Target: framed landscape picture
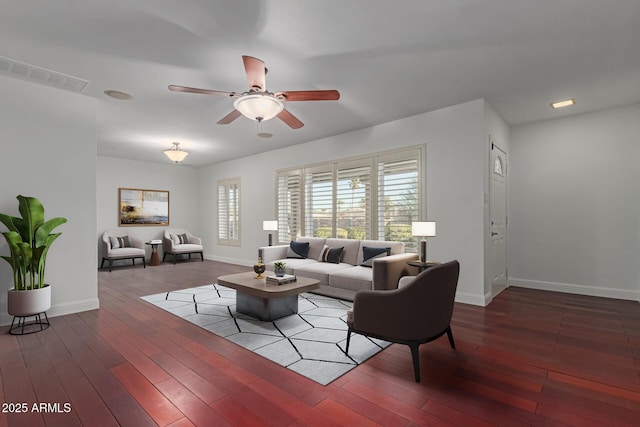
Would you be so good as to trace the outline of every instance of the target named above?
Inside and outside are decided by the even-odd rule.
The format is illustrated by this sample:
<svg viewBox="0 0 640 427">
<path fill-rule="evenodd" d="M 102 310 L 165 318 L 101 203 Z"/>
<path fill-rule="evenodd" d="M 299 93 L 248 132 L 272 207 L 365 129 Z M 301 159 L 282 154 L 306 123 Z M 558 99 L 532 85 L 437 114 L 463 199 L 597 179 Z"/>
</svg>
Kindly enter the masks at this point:
<svg viewBox="0 0 640 427">
<path fill-rule="evenodd" d="M 165 226 L 169 225 L 169 191 L 123 188 L 119 188 L 119 226 Z"/>
</svg>

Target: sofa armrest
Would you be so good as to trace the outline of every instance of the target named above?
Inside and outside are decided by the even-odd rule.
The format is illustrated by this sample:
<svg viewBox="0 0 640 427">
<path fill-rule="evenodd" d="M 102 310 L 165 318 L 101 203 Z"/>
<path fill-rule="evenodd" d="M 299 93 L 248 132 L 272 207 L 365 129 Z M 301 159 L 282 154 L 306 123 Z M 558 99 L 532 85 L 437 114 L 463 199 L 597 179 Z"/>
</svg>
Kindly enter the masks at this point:
<svg viewBox="0 0 640 427">
<path fill-rule="evenodd" d="M 266 264 L 273 261 L 286 258 L 289 246 L 290 245 L 279 245 L 275 246 L 271 246 L 261 247 L 258 250 L 258 255 L 262 260 L 262 262 Z"/>
<path fill-rule="evenodd" d="M 400 278 L 407 275 L 411 274 L 408 263 L 410 261 L 418 260 L 418 254 L 412 253 L 404 253 L 374 259 L 373 264 L 373 275 L 372 290 L 388 290 L 397 289 Z"/>
</svg>

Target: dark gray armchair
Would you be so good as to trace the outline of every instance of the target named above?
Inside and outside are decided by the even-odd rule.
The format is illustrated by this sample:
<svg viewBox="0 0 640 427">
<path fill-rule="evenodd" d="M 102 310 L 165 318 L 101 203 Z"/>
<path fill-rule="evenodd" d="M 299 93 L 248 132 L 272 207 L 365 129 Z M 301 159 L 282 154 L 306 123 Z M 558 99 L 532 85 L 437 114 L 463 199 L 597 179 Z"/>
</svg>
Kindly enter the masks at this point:
<svg viewBox="0 0 640 427">
<path fill-rule="evenodd" d="M 352 309 L 348 313 L 348 331 L 346 349 L 348 354 L 351 332 L 409 346 L 411 350 L 416 383 L 420 381 L 419 345 L 435 340 L 446 333 L 451 347 L 456 349 L 450 325 L 459 274 L 459 261 L 452 261 L 425 270 L 403 287 L 395 290 L 379 291 L 381 290 L 361 291 L 356 293 Z"/>
</svg>

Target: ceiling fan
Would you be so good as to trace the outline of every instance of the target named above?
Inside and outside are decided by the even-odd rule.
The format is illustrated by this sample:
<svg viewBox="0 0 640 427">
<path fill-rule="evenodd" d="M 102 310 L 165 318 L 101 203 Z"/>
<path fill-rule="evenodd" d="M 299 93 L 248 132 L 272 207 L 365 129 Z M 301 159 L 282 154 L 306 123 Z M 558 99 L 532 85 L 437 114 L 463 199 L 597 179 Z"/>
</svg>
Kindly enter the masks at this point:
<svg viewBox="0 0 640 427">
<path fill-rule="evenodd" d="M 299 129 L 305 125 L 283 106 L 285 102 L 300 101 L 338 100 L 341 94 L 336 90 L 315 90 L 270 92 L 266 90 L 265 79 L 268 70 L 262 60 L 249 56 L 242 56 L 250 90 L 240 93 L 203 89 L 174 85 L 167 86 L 172 91 L 211 95 L 222 95 L 236 98 L 233 104 L 235 109 L 216 123 L 221 124 L 229 124 L 242 115 L 248 118 L 260 122 L 277 117 L 293 129 Z"/>
</svg>

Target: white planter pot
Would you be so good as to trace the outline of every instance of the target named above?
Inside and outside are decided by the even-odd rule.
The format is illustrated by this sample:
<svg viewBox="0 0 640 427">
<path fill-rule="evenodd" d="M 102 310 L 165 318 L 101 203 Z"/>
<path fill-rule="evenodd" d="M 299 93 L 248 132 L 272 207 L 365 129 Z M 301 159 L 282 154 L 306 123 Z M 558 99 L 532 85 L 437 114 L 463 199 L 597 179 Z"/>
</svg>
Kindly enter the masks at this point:
<svg viewBox="0 0 640 427">
<path fill-rule="evenodd" d="M 10 289 L 8 292 L 8 314 L 13 316 L 24 317 L 32 316 L 41 313 L 46 312 L 51 306 L 51 286 L 45 285 L 44 287 L 32 290 L 20 290 Z"/>
</svg>

